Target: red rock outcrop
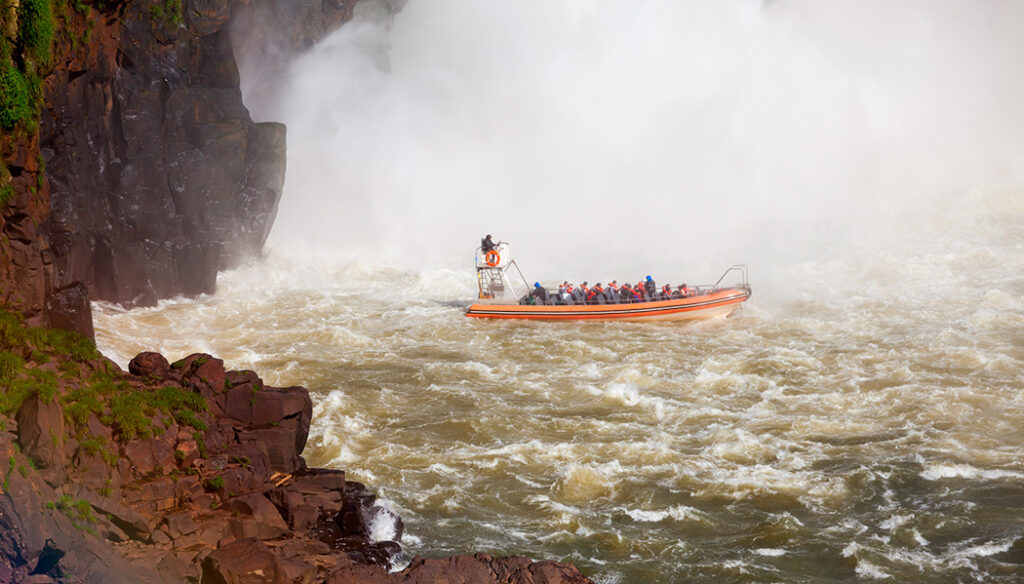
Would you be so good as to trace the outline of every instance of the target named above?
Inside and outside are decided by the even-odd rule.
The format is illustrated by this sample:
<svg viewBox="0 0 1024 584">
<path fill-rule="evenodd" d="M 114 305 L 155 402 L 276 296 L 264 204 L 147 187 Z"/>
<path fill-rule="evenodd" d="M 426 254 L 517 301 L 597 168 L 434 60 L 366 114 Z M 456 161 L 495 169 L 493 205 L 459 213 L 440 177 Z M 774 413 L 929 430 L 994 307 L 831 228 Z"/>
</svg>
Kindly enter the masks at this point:
<svg viewBox="0 0 1024 584">
<path fill-rule="evenodd" d="M 48 390 L 25 395 L 13 418 L 1 416 L 0 460 L 10 460 L 0 494 L 0 582 L 213 583 L 375 583 L 436 584 L 456 582 L 487 584 L 582 584 L 589 581 L 572 565 L 516 557 L 496 558 L 483 554 L 440 559 L 415 558 L 402 572 L 389 572 L 403 552 L 398 541 L 374 541 L 369 536 L 374 521 L 392 521 L 395 540 L 402 539 L 402 521 L 381 509 L 366 486 L 347 479 L 343 470 L 309 469 L 301 455 L 308 435 L 313 407 L 306 389 L 268 387 L 253 371 L 226 371 L 221 360 L 199 353 L 173 363 L 156 353 L 141 353 L 132 360 L 127 374 L 105 358 L 78 361 L 68 354 L 41 359 L 38 347 L 24 346 L 17 354 L 44 360 L 3 382 L 5 393 L 31 379 L 54 379 Z M 57 372 L 74 371 L 75 375 L 56 377 Z"/>
</svg>

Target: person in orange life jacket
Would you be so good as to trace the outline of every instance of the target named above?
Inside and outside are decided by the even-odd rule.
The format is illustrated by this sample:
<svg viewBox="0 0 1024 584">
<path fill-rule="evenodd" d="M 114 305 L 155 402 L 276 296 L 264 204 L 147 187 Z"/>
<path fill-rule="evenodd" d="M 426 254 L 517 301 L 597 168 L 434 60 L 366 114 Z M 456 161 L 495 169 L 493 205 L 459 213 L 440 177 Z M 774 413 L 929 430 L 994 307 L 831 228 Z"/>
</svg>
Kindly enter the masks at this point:
<svg viewBox="0 0 1024 584">
<path fill-rule="evenodd" d="M 644 281 L 640 280 L 633 288 L 634 293 L 640 297 L 640 302 L 650 301 L 651 299 L 646 293 L 644 286 Z"/>
<path fill-rule="evenodd" d="M 625 297 L 627 302 L 643 302 L 643 299 L 638 290 L 632 287 L 630 284 L 627 283 L 623 285 L 621 290 L 621 294 Z"/>
<path fill-rule="evenodd" d="M 642 287 L 634 286 L 631 291 L 634 297 L 634 301 L 639 302 L 645 302 L 646 300 L 644 297 L 644 295 Z"/>
<path fill-rule="evenodd" d="M 481 241 L 481 249 L 483 254 L 496 249 L 497 245 L 492 240 L 492 236 L 488 233 Z"/>
<path fill-rule="evenodd" d="M 549 299 L 549 295 L 548 291 L 544 288 L 537 282 L 534 283 L 534 288 L 529 295 L 539 300 L 540 300 L 539 304 L 548 304 Z"/>
<path fill-rule="evenodd" d="M 667 300 L 672 298 L 672 289 L 670 285 L 666 284 L 662 288 L 660 295 L 660 300 Z"/>
<path fill-rule="evenodd" d="M 605 299 L 604 290 L 599 282 L 594 287 L 590 289 L 587 298 L 587 304 L 604 304 L 606 300 Z"/>
<path fill-rule="evenodd" d="M 608 285 L 606 289 L 606 297 L 608 298 L 609 302 L 614 303 L 619 301 L 619 289 L 616 280 L 612 280 Z"/>
<path fill-rule="evenodd" d="M 632 302 L 632 294 L 630 289 L 630 285 L 627 281 L 619 288 L 619 296 L 620 302 L 627 303 Z"/>
<path fill-rule="evenodd" d="M 694 295 L 693 291 L 689 289 L 685 282 L 678 287 L 679 294 L 680 292 L 681 297 L 686 298 L 690 297 Z"/>
<path fill-rule="evenodd" d="M 578 291 L 579 295 L 578 300 L 580 304 L 585 304 L 590 293 L 590 290 L 586 281 L 583 281 L 580 285 Z"/>
<path fill-rule="evenodd" d="M 576 304 L 576 291 L 570 282 L 564 282 L 565 288 L 565 294 L 563 298 L 566 304 L 571 305 Z"/>
</svg>

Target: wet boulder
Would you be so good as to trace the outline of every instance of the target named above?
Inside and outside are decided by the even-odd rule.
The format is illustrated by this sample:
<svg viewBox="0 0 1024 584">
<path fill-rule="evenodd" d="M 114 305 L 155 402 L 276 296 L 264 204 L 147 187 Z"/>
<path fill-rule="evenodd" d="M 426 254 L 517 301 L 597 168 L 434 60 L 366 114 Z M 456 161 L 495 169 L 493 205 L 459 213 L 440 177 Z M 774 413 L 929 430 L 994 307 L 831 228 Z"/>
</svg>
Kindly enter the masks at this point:
<svg viewBox="0 0 1024 584">
<path fill-rule="evenodd" d="M 167 376 L 170 369 L 170 365 L 167 359 L 159 353 L 155 352 L 142 352 L 135 356 L 129 363 L 129 371 L 131 374 L 150 379 L 161 379 Z"/>
</svg>

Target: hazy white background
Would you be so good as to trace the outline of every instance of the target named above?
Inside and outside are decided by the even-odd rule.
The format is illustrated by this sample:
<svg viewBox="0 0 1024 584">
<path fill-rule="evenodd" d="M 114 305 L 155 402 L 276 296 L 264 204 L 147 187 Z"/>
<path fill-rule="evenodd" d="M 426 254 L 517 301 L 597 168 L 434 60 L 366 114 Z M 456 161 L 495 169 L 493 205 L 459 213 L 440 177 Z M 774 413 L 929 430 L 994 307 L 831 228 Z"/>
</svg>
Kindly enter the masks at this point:
<svg viewBox="0 0 1024 584">
<path fill-rule="evenodd" d="M 800 262 L 873 255 L 900 244 L 903 232 L 923 229 L 937 237 L 993 188 L 1016 188 L 1024 172 L 1024 2 L 911 0 L 892 2 L 609 0 L 412 0 L 392 23 L 365 18 L 349 24 L 295 62 L 254 117 L 286 122 L 289 149 L 287 185 L 269 247 L 272 252 L 367 258 L 399 265 L 470 265 L 472 249 L 485 232 L 513 243 L 530 280 L 634 278 L 651 272 L 663 280 L 712 281 L 729 263 L 749 263 L 756 286 L 784 289 Z M 239 56 L 243 71 L 256 65 Z"/>
</svg>

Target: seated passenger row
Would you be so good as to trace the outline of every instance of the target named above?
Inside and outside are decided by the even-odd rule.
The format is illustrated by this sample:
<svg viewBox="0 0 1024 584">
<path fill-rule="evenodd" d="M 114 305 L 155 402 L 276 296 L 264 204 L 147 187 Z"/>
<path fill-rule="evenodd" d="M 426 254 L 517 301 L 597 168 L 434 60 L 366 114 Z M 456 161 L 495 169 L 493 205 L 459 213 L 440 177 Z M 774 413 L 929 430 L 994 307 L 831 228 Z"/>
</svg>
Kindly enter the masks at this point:
<svg viewBox="0 0 1024 584">
<path fill-rule="evenodd" d="M 644 302 L 692 297 L 696 294 L 696 290 L 690 288 L 684 283 L 675 288 L 665 285 L 659 290 L 650 275 L 633 286 L 627 282 L 620 287 L 615 279 L 605 287 L 598 283 L 592 287 L 585 281 L 578 287 L 566 281 L 559 285 L 557 294 L 552 294 L 539 284 L 535 283 L 532 292 L 520 301 L 524 304 L 569 305 L 584 304 L 615 304 Z"/>
</svg>

